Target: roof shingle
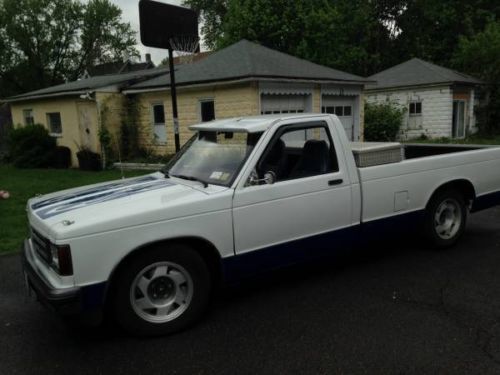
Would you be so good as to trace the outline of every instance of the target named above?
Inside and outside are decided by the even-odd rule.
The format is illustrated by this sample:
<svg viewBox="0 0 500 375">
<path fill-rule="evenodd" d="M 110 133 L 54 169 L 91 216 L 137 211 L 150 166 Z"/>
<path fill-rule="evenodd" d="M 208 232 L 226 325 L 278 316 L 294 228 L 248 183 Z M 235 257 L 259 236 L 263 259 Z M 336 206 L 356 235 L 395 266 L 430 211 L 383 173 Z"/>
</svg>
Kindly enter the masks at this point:
<svg viewBox="0 0 500 375">
<path fill-rule="evenodd" d="M 50 87 L 22 94 L 8 98 L 6 101 L 10 102 L 33 99 L 51 96 L 66 95 L 70 93 L 76 94 L 81 92 L 92 91 L 105 87 L 117 85 L 120 86 L 125 86 L 129 84 L 137 83 L 138 81 L 157 76 L 169 71 L 164 67 L 159 67 L 145 70 L 126 73 L 105 75 L 92 77 Z"/>
<path fill-rule="evenodd" d="M 368 82 L 365 78 L 313 63 L 260 45 L 246 40 L 242 40 L 232 45 L 213 53 L 202 60 L 188 65 L 176 67 L 176 84 L 180 86 L 185 85 L 240 79 L 252 77 L 259 78 L 276 78 L 333 81 L 342 81 L 348 83 L 364 84 Z M 153 88 L 168 87 L 170 83 L 170 76 L 166 74 L 131 86 L 129 90 L 139 90 Z"/>
<path fill-rule="evenodd" d="M 427 62 L 418 58 L 414 58 L 407 61 L 375 74 L 367 78 L 377 83 L 368 85 L 367 89 L 377 89 L 401 87 L 414 86 L 431 85 L 445 83 L 455 83 L 470 84 L 474 85 L 483 83 L 482 81 L 468 75 Z"/>
</svg>

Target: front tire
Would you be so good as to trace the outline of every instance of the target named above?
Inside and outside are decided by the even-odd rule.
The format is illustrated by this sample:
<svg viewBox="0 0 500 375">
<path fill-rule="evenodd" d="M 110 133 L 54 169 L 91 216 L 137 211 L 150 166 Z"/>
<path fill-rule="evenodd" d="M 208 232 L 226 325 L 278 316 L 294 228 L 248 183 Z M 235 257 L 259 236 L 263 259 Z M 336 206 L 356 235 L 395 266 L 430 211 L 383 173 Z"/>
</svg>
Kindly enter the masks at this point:
<svg viewBox="0 0 500 375">
<path fill-rule="evenodd" d="M 424 230 L 426 238 L 434 248 L 440 249 L 449 247 L 454 245 L 462 235 L 465 230 L 467 215 L 467 209 L 463 195 L 454 190 L 448 190 L 436 194 L 429 203 L 426 209 L 424 224 Z"/>
<path fill-rule="evenodd" d="M 166 247 L 155 247 L 137 255 L 128 262 L 120 270 L 114 285 L 113 308 L 114 317 L 120 326 L 131 333 L 142 336 L 153 336 L 170 334 L 182 330 L 195 322 L 203 313 L 208 303 L 211 289 L 211 278 L 207 265 L 199 254 L 190 247 L 180 244 L 171 244 Z"/>
</svg>

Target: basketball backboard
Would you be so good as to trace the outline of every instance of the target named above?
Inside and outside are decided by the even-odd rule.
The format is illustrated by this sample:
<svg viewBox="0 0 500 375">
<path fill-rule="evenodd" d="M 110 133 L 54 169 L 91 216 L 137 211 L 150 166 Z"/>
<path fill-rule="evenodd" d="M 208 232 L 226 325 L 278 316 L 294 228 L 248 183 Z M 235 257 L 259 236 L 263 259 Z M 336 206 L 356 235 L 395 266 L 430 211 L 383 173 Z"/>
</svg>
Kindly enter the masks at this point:
<svg viewBox="0 0 500 375">
<path fill-rule="evenodd" d="M 188 38 L 190 37 L 198 38 L 198 16 L 196 12 L 187 8 L 173 5 L 151 0 L 139 0 L 140 33 L 141 41 L 145 46 L 167 49 L 172 49 L 170 39 L 179 37 Z M 189 53 L 194 51 L 185 51 Z M 177 46 L 175 48 L 183 48 Z"/>
</svg>

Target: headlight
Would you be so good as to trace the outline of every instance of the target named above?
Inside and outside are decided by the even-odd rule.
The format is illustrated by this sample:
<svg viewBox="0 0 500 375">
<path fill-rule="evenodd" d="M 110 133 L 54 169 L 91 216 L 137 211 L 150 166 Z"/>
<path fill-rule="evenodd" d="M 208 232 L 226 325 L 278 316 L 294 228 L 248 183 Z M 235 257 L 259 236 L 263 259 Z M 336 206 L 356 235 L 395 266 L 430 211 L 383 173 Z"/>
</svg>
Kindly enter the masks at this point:
<svg viewBox="0 0 500 375">
<path fill-rule="evenodd" d="M 70 245 L 60 245 L 50 244 L 51 254 L 51 267 L 55 269 L 61 276 L 68 276 L 73 275 L 73 271 L 71 254 Z"/>
</svg>

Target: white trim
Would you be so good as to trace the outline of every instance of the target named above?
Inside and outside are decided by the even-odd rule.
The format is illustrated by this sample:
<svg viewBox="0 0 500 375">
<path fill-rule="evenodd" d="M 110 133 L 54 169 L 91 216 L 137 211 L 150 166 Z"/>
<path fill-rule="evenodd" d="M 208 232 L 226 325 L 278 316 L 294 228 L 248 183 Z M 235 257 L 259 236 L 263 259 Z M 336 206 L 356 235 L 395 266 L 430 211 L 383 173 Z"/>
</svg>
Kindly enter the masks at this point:
<svg viewBox="0 0 500 375">
<path fill-rule="evenodd" d="M 292 84 L 288 82 L 263 82 L 259 81 L 259 87 L 260 95 L 312 95 L 314 88 L 314 84 L 296 83 Z"/>
<path fill-rule="evenodd" d="M 270 82 L 293 83 L 320 84 L 325 84 L 329 83 L 333 84 L 352 85 L 363 86 L 371 81 L 364 82 L 352 81 L 316 80 L 298 79 L 287 79 L 259 77 L 251 77 L 247 78 L 223 81 L 216 81 L 183 85 L 184 84 L 177 84 L 177 91 L 188 88 L 208 87 L 229 85 L 250 82 Z M 170 91 L 170 86 L 163 86 L 155 88 L 148 88 L 124 90 L 121 92 L 126 95 L 129 94 L 145 93 L 161 91 Z"/>
<path fill-rule="evenodd" d="M 39 99 L 54 97 L 70 96 L 77 95 L 85 94 L 90 90 L 85 90 L 83 91 L 74 91 L 62 92 L 51 94 L 43 94 L 31 96 L 27 96 L 22 98 L 18 98 L 6 99 L 1 102 L 4 102 L 9 103 L 14 102 L 29 101 Z"/>
</svg>

